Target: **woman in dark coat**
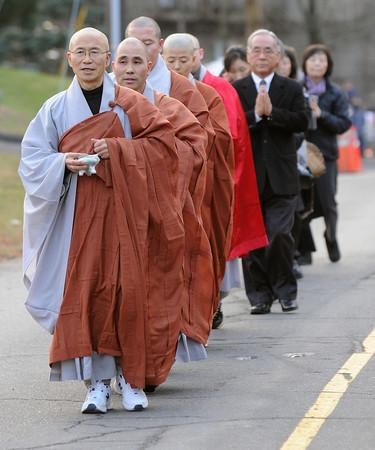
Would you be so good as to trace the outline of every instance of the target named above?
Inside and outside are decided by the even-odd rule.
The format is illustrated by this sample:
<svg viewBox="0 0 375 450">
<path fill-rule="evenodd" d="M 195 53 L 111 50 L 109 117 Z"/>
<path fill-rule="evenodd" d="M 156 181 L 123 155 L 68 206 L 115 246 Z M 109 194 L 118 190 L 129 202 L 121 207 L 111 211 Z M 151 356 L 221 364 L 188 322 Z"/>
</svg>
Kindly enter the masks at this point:
<svg viewBox="0 0 375 450">
<path fill-rule="evenodd" d="M 315 251 L 315 247 L 310 230 L 308 216 L 310 216 L 312 211 L 313 187 L 312 176 L 307 168 L 306 153 L 306 143 L 304 133 L 295 134 L 297 154 L 297 165 L 300 178 L 300 189 L 292 233 L 295 243 L 295 253 L 293 265 L 294 274 L 298 280 L 304 276 L 299 266 L 298 259 L 301 254 L 301 248 L 303 253 L 310 253 Z M 283 53 L 277 71 L 278 74 L 293 79 L 297 79 L 298 70 L 298 66 L 296 53 L 294 47 L 284 46 Z"/>
<path fill-rule="evenodd" d="M 337 237 L 337 207 L 336 198 L 338 169 L 337 164 L 338 154 L 337 135 L 345 132 L 352 125 L 348 115 L 349 107 L 347 97 L 339 87 L 330 81 L 333 65 L 332 57 L 328 48 L 324 45 L 316 44 L 309 46 L 304 50 L 302 60 L 302 68 L 305 74 L 304 85 L 308 95 L 314 123 L 313 127 L 306 132 L 306 139 L 316 145 L 323 154 L 326 166 L 326 173 L 315 180 L 315 198 L 314 217 L 324 216 L 326 228 L 324 235 L 329 257 L 332 262 L 336 262 L 341 258 Z"/>
</svg>

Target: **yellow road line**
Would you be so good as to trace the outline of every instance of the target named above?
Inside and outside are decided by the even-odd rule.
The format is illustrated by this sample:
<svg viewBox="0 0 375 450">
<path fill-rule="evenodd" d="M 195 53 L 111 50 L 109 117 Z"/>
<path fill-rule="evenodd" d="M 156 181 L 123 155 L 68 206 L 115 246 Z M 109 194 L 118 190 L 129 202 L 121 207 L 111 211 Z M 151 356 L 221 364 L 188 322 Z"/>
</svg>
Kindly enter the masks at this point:
<svg viewBox="0 0 375 450">
<path fill-rule="evenodd" d="M 375 353 L 375 328 L 362 343 L 364 351 L 360 353 L 353 353 L 344 364 L 323 389 L 315 402 L 283 445 L 280 450 L 303 450 L 307 449 L 325 421 L 332 413 L 351 383 L 365 366 Z"/>
</svg>

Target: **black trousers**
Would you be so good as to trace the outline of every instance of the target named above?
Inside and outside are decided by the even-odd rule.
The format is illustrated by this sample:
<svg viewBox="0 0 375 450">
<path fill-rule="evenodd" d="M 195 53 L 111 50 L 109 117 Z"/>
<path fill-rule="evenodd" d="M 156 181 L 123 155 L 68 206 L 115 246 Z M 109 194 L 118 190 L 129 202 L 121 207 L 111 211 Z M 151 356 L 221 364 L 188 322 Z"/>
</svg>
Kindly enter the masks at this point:
<svg viewBox="0 0 375 450">
<path fill-rule="evenodd" d="M 318 217 L 323 216 L 325 222 L 327 237 L 331 241 L 336 241 L 337 221 L 338 217 L 336 200 L 337 184 L 337 175 L 338 173 L 336 161 L 325 161 L 326 165 L 326 172 L 320 177 L 315 180 L 315 200 L 314 213 L 313 217 Z"/>
<path fill-rule="evenodd" d="M 269 243 L 267 247 L 255 250 L 242 259 L 242 263 L 246 293 L 251 305 L 262 303 L 271 305 L 274 299 L 293 300 L 297 297 L 297 282 L 293 272 L 294 240 L 291 233 L 297 204 L 297 196 L 279 196 L 273 193 L 268 182 L 260 197 L 262 211 Z"/>
</svg>

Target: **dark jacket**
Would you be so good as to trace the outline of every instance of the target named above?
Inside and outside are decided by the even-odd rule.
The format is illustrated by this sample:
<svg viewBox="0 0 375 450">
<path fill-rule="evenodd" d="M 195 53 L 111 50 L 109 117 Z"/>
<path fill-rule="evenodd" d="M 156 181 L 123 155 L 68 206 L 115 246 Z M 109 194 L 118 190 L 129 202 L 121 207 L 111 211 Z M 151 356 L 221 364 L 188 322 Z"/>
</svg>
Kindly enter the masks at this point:
<svg viewBox="0 0 375 450">
<path fill-rule="evenodd" d="M 259 192 L 263 192 L 267 177 L 275 195 L 295 195 L 299 192 L 297 167 L 295 133 L 307 130 L 308 118 L 302 87 L 295 81 L 275 74 L 270 85 L 269 93 L 272 104 L 272 115 L 268 118 L 264 118 L 256 123 L 254 109 L 257 91 L 251 75 L 237 81 L 233 85 L 238 93 L 248 122 L 252 143 L 255 167 L 257 177 Z"/>
<path fill-rule="evenodd" d="M 306 133 L 306 139 L 316 145 L 321 151 L 327 161 L 332 161 L 338 159 L 338 154 L 337 135 L 343 133 L 350 128 L 351 124 L 349 117 L 349 105 L 347 97 L 338 86 L 326 79 L 326 91 L 319 96 L 318 103 L 321 110 L 321 115 L 317 120 L 317 128 L 313 130 L 309 129 Z"/>
</svg>

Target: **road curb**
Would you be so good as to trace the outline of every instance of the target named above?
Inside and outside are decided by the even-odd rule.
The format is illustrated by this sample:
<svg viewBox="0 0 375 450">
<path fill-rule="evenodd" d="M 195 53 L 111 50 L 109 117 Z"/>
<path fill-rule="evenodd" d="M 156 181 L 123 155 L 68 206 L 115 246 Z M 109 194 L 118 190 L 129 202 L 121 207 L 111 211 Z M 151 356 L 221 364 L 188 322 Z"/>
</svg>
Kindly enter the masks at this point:
<svg viewBox="0 0 375 450">
<path fill-rule="evenodd" d="M 4 133 L 0 133 L 0 140 L 2 141 L 14 143 L 21 143 L 23 137 L 21 136 L 10 134 Z"/>
</svg>

